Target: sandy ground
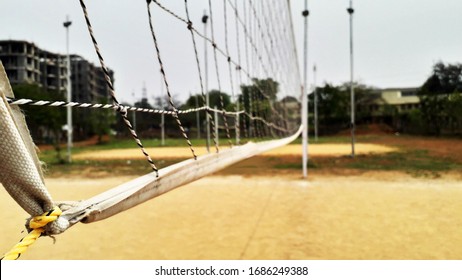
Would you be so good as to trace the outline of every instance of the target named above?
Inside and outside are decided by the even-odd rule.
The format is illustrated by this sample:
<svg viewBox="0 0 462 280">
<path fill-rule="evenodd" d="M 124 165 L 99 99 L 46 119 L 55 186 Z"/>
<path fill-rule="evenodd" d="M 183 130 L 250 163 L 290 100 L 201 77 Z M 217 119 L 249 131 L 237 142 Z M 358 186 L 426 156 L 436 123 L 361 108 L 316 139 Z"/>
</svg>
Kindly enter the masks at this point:
<svg viewBox="0 0 462 280">
<path fill-rule="evenodd" d="M 462 182 L 455 176 L 443 176 L 437 179 L 417 178 L 399 172 L 366 172 L 360 176 L 352 175 L 312 174 L 309 180 L 300 180 L 298 172 L 282 176 L 210 176 L 189 184 L 108 219 L 91 224 L 78 224 L 56 238 L 56 244 L 49 238 L 41 238 L 20 259 L 28 259 L 462 259 Z M 74 200 L 85 199 L 133 178 L 113 176 L 109 178 L 93 179 L 75 177 L 47 179 L 47 185 L 55 200 Z M 23 235 L 23 223 L 28 216 L 8 195 L 4 189 L 0 187 L 0 218 L 2 222 L 0 252 L 7 252 Z M 269 152 L 273 155 L 299 153 L 299 146 L 293 145 Z M 388 148 L 384 146 L 376 146 L 368 152 L 386 152 Z M 337 150 L 349 152 L 349 145 Z M 316 153 L 316 145 L 312 145 L 312 152 Z M 335 150 L 329 145 L 328 149 L 331 153 Z M 364 146 L 357 151 L 365 152 Z"/>
<path fill-rule="evenodd" d="M 105 150 L 88 152 L 78 154 L 72 157 L 77 160 L 94 159 L 133 159 L 144 158 L 139 149 L 116 149 L 109 151 Z M 316 144 L 314 145 L 310 145 L 310 155 L 317 156 L 329 155 L 330 156 L 347 155 L 351 152 L 351 148 L 349 145 L 341 144 Z M 191 151 L 186 147 L 158 147 L 160 148 L 146 149 L 149 153 L 157 158 L 163 158 L 167 157 L 172 158 L 185 158 L 192 157 Z M 357 143 L 355 147 L 357 154 L 379 153 L 383 153 L 395 151 L 396 149 L 392 147 L 376 144 Z M 272 156 L 285 155 L 301 155 L 302 145 L 292 144 L 264 153 L 264 155 Z M 205 147 L 193 147 L 197 155 L 203 155 L 207 153 Z"/>
<path fill-rule="evenodd" d="M 446 178 L 430 180 L 412 178 L 397 174 L 373 174 L 366 176 L 351 176 L 347 178 L 323 176 L 306 181 L 292 177 L 282 178 L 226 176 L 213 176 L 202 179 L 108 219 L 91 224 L 78 224 L 57 238 L 56 244 L 49 238 L 42 238 L 20 258 L 24 259 L 462 259 L 462 219 L 462 182 Z M 51 179 L 47 181 L 50 191 L 56 200 L 83 199 L 129 179 L 129 177 L 116 177 L 107 179 Z M 3 222 L 0 238 L 1 242 L 0 250 L 5 252 L 23 236 L 22 224 L 27 216 L 6 193 L 2 188 L 0 192 L 0 211 Z"/>
</svg>

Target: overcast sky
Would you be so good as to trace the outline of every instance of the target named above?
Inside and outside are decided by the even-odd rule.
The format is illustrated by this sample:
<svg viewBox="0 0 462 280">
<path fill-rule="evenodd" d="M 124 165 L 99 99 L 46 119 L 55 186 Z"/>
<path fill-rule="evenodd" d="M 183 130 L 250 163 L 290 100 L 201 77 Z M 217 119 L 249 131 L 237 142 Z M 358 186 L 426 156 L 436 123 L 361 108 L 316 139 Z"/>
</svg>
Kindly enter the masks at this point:
<svg viewBox="0 0 462 280">
<path fill-rule="evenodd" d="M 420 86 L 431 72 L 432 65 L 438 61 L 453 63 L 462 62 L 462 0 L 353 0 L 354 13 L 355 78 L 362 83 L 378 87 L 409 87 Z M 142 86 L 146 83 L 149 98 L 160 93 L 160 79 L 152 39 L 149 32 L 144 1 L 122 0 L 86 0 L 96 36 L 107 65 L 115 71 L 115 87 L 120 100 L 132 102 L 132 92 L 140 99 Z M 97 59 L 86 28 L 79 1 L 33 0 L 1 0 L 0 39 L 11 39 L 32 41 L 41 48 L 56 52 L 65 53 L 65 30 L 62 24 L 68 14 L 73 23 L 70 29 L 70 48 L 72 53 L 76 53 L 97 64 Z M 339 84 L 349 80 L 349 18 L 346 10 L 349 0 L 309 0 L 309 81 L 313 81 L 312 67 L 315 62 L 318 68 L 317 83 L 329 82 Z M 197 76 L 190 66 L 194 64 L 191 40 L 185 26 L 153 5 L 153 13 L 162 53 L 166 62 L 166 70 L 172 86 L 172 92 L 184 100 L 190 92 L 198 92 Z M 302 67 L 303 19 L 301 15 L 305 0 L 291 0 L 298 51 Z M 198 29 L 202 30 L 200 18 L 208 2 L 204 0 L 190 0 L 191 16 Z M 184 0 L 161 1 L 184 17 Z M 210 72 L 210 88 L 216 88 L 216 82 Z M 222 0 L 213 0 L 214 5 L 220 5 Z M 217 18 L 215 23 L 220 24 L 221 18 Z M 199 45 L 202 56 L 202 40 Z"/>
</svg>

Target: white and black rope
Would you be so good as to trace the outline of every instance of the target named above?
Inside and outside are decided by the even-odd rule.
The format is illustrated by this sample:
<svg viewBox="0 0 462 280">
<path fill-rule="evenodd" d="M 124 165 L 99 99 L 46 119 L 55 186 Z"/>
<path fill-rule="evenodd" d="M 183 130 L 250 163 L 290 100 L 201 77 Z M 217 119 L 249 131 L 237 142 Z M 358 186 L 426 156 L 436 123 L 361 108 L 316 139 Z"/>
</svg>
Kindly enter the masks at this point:
<svg viewBox="0 0 462 280">
<path fill-rule="evenodd" d="M 207 105 L 206 97 L 206 94 L 204 89 L 204 85 L 203 81 L 202 76 L 197 48 L 197 46 L 195 38 L 194 33 L 192 30 L 192 23 L 190 20 L 188 4 L 187 0 L 185 0 L 185 6 L 186 14 L 188 22 L 188 26 L 187 27 L 190 32 L 192 40 L 196 63 L 198 71 L 200 85 L 201 91 L 201 95 L 204 107 L 205 106 Z M 215 149 L 215 150 L 218 154 L 219 151 L 219 147 L 216 139 L 215 130 L 215 126 L 217 125 L 211 115 L 210 110 L 206 110 L 207 117 L 210 122 L 212 126 L 212 138 L 214 143 Z"/>
<path fill-rule="evenodd" d="M 228 143 L 232 148 L 232 145 L 230 133 L 226 116 L 224 113 L 224 103 L 221 84 L 220 73 L 218 64 L 217 51 L 217 44 L 215 40 L 214 23 L 213 15 L 212 2 L 213 1 L 209 0 L 208 3 L 209 7 L 210 19 L 211 34 L 213 45 L 212 43 L 213 51 L 213 55 L 214 59 L 215 69 L 217 80 L 219 98 L 220 102 L 220 106 L 223 111 L 222 116 Z M 229 64 L 230 59 L 229 55 L 227 58 Z"/>
<path fill-rule="evenodd" d="M 125 107 L 121 106 L 116 97 L 114 88 L 108 71 L 98 46 L 88 14 L 87 9 L 83 0 L 79 0 L 85 19 L 88 30 L 92 41 L 102 69 L 107 85 L 109 88 L 110 94 L 114 104 L 118 106 L 116 110 L 122 117 L 125 124 L 129 130 L 130 133 L 146 158 L 150 165 L 152 169 L 156 172 L 156 176 L 158 176 L 158 169 L 144 147 L 136 132 L 130 122 L 127 115 L 127 111 Z"/>
<path fill-rule="evenodd" d="M 68 107 L 98 109 L 111 109 L 116 110 L 120 107 L 124 107 L 125 110 L 129 111 L 133 111 L 147 113 L 158 114 L 173 115 L 175 111 L 159 109 L 145 108 L 136 107 L 132 106 L 128 106 L 109 104 L 103 104 L 81 103 L 77 102 L 55 101 L 42 100 L 22 99 L 7 98 L 7 102 L 11 105 L 25 105 L 38 106 L 61 107 Z M 187 114 L 199 111 L 208 111 L 212 112 L 216 111 L 221 113 L 223 110 L 216 110 L 212 108 L 205 106 L 200 107 L 191 108 L 184 110 L 178 110 L 176 114 Z M 244 111 L 235 112 L 225 111 L 226 115 L 239 115 L 244 113 Z"/>
<path fill-rule="evenodd" d="M 178 116 L 178 110 L 175 105 L 170 91 L 169 84 L 167 80 L 162 60 L 160 55 L 160 51 L 157 39 L 155 33 L 152 21 L 152 17 L 150 7 L 151 0 L 146 0 L 147 8 L 149 25 L 155 48 L 157 57 L 160 67 L 160 71 L 162 75 L 163 80 L 169 99 L 168 101 L 174 112 L 173 114 L 172 114 L 176 121 L 178 126 L 190 149 L 194 158 L 197 159 L 197 156 L 195 152 L 191 142 Z"/>
</svg>

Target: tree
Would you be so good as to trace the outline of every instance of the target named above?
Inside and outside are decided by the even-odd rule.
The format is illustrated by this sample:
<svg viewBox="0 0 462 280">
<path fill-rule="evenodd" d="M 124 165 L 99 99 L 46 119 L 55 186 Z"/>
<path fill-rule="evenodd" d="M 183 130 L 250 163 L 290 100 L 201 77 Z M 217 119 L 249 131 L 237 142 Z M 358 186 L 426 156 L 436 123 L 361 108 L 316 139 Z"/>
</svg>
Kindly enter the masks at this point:
<svg viewBox="0 0 462 280">
<path fill-rule="evenodd" d="M 130 112 L 129 115 L 131 117 L 136 116 L 136 129 L 140 134 L 144 134 L 155 126 L 155 122 L 153 120 L 152 115 L 142 112 Z M 153 108 L 149 103 L 147 98 L 142 98 L 142 99 L 134 103 L 134 106 L 138 108 L 151 109 Z"/>
<path fill-rule="evenodd" d="M 220 99 L 222 96 L 223 100 L 223 104 L 225 109 L 228 109 L 230 104 L 232 104 L 230 96 L 227 93 L 218 91 L 219 90 L 213 90 L 209 91 L 209 99 L 210 107 L 212 108 L 216 107 L 220 109 L 222 108 Z M 197 99 L 197 103 L 199 107 L 205 106 L 205 104 L 203 104 L 203 99 L 202 94 L 197 94 L 189 97 L 183 107 L 186 108 L 193 108 L 197 107 L 196 104 L 196 97 Z"/>
<path fill-rule="evenodd" d="M 60 140 L 64 136 L 63 133 L 62 128 L 66 121 L 66 110 L 62 108 L 39 106 L 26 106 L 21 109 L 23 109 L 29 129 L 34 140 L 38 143 L 52 143 L 55 149 L 57 158 L 59 162 L 65 162 L 61 156 Z M 13 86 L 13 90 L 15 94 L 16 98 L 25 98 L 35 100 L 59 101 L 64 100 L 64 93 L 46 91 L 37 85 L 21 84 Z"/>
<path fill-rule="evenodd" d="M 273 104 L 277 101 L 277 94 L 279 90 L 279 83 L 270 78 L 262 79 L 252 78 L 252 85 L 241 85 L 241 94 L 238 99 L 241 104 L 243 104 L 243 109 L 248 112 L 253 116 L 257 116 L 274 123 L 279 123 L 278 117 L 272 111 Z M 240 118 L 247 123 L 240 125 L 251 128 L 255 128 L 255 134 L 258 136 L 263 136 L 263 134 L 268 134 L 268 129 L 260 121 L 254 120 L 253 121 L 247 118 Z"/>
<path fill-rule="evenodd" d="M 433 73 L 425 82 L 420 89 L 418 93 L 421 99 L 421 108 L 427 134 L 440 135 L 445 131 L 448 131 L 454 134 L 458 134 L 462 133 L 462 127 L 460 110 L 462 86 L 462 64 L 446 64 L 439 62 L 433 66 Z"/>
<path fill-rule="evenodd" d="M 103 136 L 109 134 L 111 130 L 111 126 L 115 123 L 115 118 L 116 114 L 113 110 L 109 109 L 97 109 L 92 112 L 91 111 L 90 120 L 92 127 L 92 131 L 94 131 L 97 136 L 97 143 L 99 144 L 103 143 Z M 99 98 L 97 102 L 101 104 L 107 103 L 107 98 Z"/>
<path fill-rule="evenodd" d="M 442 62 L 437 62 L 433 67 L 433 72 L 431 76 L 427 79 L 421 88 L 427 95 L 450 95 L 454 93 L 458 93 L 462 92 L 462 64 L 445 64 Z"/>
<path fill-rule="evenodd" d="M 222 108 L 220 99 L 223 98 L 224 109 L 230 111 L 234 111 L 234 106 L 229 95 L 227 93 L 216 90 L 210 90 L 209 93 L 209 97 L 210 107 L 212 108 L 216 107 L 220 110 Z M 200 107 L 205 106 L 201 92 L 197 94 L 192 95 L 187 99 L 185 103 L 182 107 L 182 109 L 187 109 Z M 197 121 L 197 114 L 186 114 L 182 116 L 182 121 L 184 121 L 185 126 L 192 130 L 196 127 Z M 204 128 L 205 126 L 205 120 L 206 112 L 202 110 L 199 114 L 200 123 L 202 123 L 201 127 Z M 219 122 L 222 118 L 220 115 Z M 229 122 L 228 125 L 232 125 Z M 212 116 L 213 119 L 213 113 Z"/>
<path fill-rule="evenodd" d="M 336 132 L 349 124 L 349 97 L 347 88 L 339 86 L 334 86 L 331 84 L 327 83 L 322 87 L 318 87 L 317 90 L 318 99 L 317 104 L 319 133 L 323 134 Z M 314 111 L 314 94 L 309 94 L 309 111 L 312 115 Z"/>
<path fill-rule="evenodd" d="M 318 111 L 319 133 L 335 133 L 342 129 L 347 128 L 350 124 L 350 114 L 351 109 L 349 83 L 345 83 L 339 86 L 335 86 L 329 83 L 325 83 L 324 87 L 317 87 L 318 103 L 317 101 Z M 373 90 L 371 87 L 361 84 L 355 84 L 355 101 L 356 124 L 360 123 L 368 117 L 366 112 L 361 112 L 359 105 L 365 100 L 365 97 L 369 96 Z M 310 114 L 313 114 L 314 110 L 314 94 L 310 94 L 309 97 Z"/>
</svg>

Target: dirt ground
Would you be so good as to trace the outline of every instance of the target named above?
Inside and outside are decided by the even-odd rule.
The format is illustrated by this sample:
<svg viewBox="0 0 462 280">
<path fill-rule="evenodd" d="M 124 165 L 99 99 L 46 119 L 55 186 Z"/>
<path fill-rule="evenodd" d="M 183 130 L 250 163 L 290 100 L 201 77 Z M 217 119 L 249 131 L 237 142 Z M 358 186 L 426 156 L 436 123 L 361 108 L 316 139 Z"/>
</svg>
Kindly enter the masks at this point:
<svg viewBox="0 0 462 280">
<path fill-rule="evenodd" d="M 77 160 L 108 159 L 108 160 L 117 159 L 140 159 L 144 158 L 139 149 L 135 148 L 136 149 L 116 149 L 108 151 L 107 150 L 86 152 L 75 155 L 73 158 Z M 350 145 L 340 144 L 317 144 L 315 145 L 310 145 L 309 150 L 310 155 L 317 156 L 335 156 L 348 154 L 352 151 Z M 185 158 L 192 157 L 192 153 L 188 147 L 159 147 L 157 148 L 148 148 L 146 149 L 149 153 L 157 158 Z M 395 148 L 378 144 L 359 143 L 355 146 L 358 155 L 372 153 L 383 153 L 395 151 Z M 278 156 L 301 155 L 302 145 L 292 144 L 273 150 L 267 152 L 262 155 L 268 156 Z M 207 152 L 205 147 L 193 147 L 197 155 L 205 155 Z"/>
<path fill-rule="evenodd" d="M 460 176 L 449 174 L 434 179 L 413 177 L 407 174 L 398 172 L 368 172 L 344 175 L 311 172 L 309 180 L 302 180 L 298 169 L 283 174 L 271 175 L 216 175 L 207 177 L 180 188 L 106 220 L 90 224 L 78 224 L 63 234 L 56 237 L 56 244 L 49 238 L 41 238 L 20 259 L 28 259 L 419 259 L 462 259 L 462 184 Z M 55 201 L 85 199 L 133 178 L 113 175 L 105 178 L 91 179 L 79 177 L 53 178 L 47 179 L 47 185 Z M 22 224 L 28 216 L 8 195 L 4 189 L 0 187 L 0 217 L 2 221 L 0 252 L 5 252 L 24 236 Z M 340 153 L 349 151 L 349 145 L 339 145 L 331 146 L 311 145 L 312 153 Z M 359 153 L 380 153 L 392 151 L 396 148 L 378 145 L 357 146 Z M 266 154 L 273 156 L 295 155 L 300 153 L 300 146 L 292 145 Z M 175 151 L 169 151 L 170 155 L 180 153 Z"/>
</svg>

